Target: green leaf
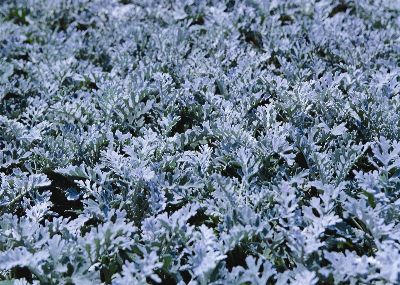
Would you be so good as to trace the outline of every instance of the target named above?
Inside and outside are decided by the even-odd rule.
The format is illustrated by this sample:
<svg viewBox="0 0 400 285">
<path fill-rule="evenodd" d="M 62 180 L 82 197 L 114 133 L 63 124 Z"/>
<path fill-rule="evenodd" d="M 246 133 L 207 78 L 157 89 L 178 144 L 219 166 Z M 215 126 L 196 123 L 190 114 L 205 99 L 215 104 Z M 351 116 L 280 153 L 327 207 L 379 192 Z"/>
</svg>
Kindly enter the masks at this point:
<svg viewBox="0 0 400 285">
<path fill-rule="evenodd" d="M 0 285 L 13 285 L 15 280 L 16 279 L 11 279 L 13 280 L 8 280 L 0 281 Z"/>
</svg>

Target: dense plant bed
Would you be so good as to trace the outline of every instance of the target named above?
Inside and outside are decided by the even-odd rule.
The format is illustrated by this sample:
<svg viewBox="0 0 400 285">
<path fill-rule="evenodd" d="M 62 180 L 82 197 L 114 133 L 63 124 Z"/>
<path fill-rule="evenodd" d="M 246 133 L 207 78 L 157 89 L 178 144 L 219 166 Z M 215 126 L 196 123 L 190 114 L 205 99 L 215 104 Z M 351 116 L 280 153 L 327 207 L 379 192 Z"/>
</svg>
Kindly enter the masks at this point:
<svg viewBox="0 0 400 285">
<path fill-rule="evenodd" d="M 0 6 L 0 278 L 0 284 L 284 284 L 400 284 L 400 2 L 391 0 L 294 0 L 290 1 L 266 0 L 2 0 Z"/>
</svg>

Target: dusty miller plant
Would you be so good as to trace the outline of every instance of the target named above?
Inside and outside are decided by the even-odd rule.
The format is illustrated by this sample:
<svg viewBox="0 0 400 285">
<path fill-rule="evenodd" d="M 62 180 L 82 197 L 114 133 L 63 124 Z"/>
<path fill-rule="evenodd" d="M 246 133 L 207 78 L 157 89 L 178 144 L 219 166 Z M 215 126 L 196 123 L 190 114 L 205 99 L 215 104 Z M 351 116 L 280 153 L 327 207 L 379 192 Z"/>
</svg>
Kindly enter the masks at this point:
<svg viewBox="0 0 400 285">
<path fill-rule="evenodd" d="M 142 0 L 2 0 L 0 9 L 0 284 L 366 284 L 400 284 L 400 4 L 392 0 Z"/>
</svg>

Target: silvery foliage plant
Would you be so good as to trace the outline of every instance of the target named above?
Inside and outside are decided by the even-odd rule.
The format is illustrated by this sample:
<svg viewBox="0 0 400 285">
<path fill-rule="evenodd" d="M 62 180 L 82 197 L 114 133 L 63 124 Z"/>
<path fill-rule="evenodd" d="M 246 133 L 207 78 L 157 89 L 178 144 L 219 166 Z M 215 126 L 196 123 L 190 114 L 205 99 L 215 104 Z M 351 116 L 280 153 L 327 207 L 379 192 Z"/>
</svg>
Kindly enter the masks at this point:
<svg viewBox="0 0 400 285">
<path fill-rule="evenodd" d="M 39 0 L 3 0 L 0 4 L 0 280 L 0 284 L 215 284 L 400 284 L 400 2 L 392 0 Z"/>
</svg>

